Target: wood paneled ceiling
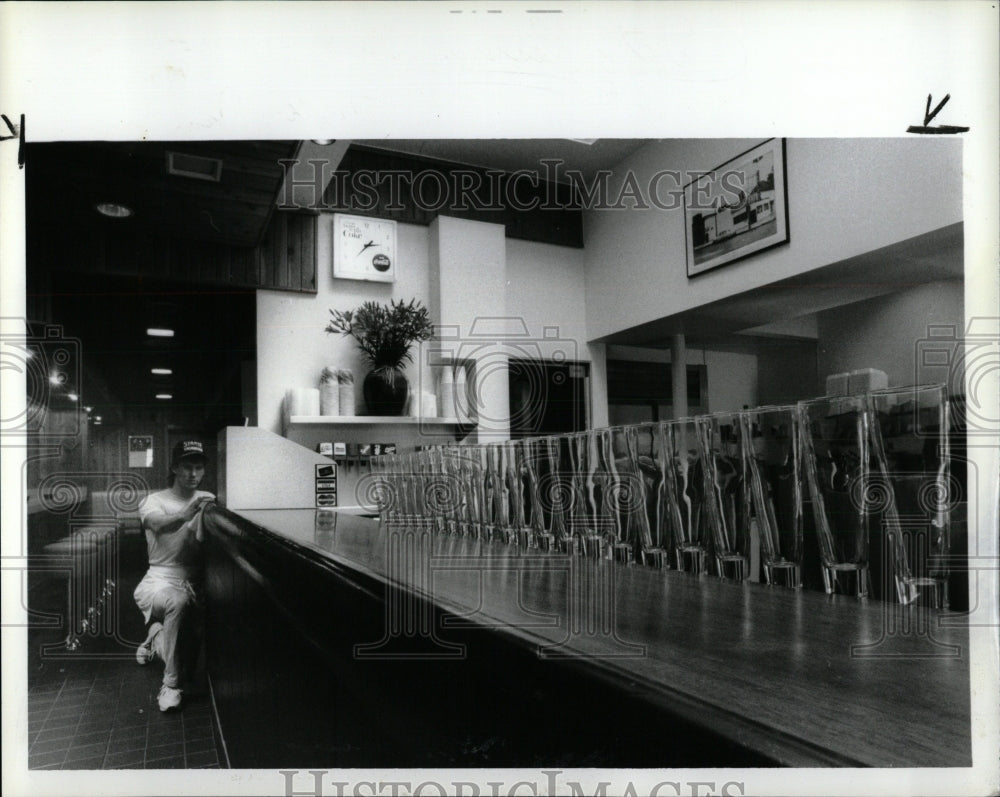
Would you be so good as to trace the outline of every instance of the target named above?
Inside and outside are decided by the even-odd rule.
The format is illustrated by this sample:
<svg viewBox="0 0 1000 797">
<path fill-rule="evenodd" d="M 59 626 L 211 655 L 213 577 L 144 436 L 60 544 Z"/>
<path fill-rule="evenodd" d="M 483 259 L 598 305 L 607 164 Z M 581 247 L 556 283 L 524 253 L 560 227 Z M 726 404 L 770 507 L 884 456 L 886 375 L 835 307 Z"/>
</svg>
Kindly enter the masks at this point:
<svg viewBox="0 0 1000 797">
<path fill-rule="evenodd" d="M 294 157 L 300 144 L 296 141 L 185 141 L 181 142 L 57 142 L 28 144 L 26 159 L 27 205 L 30 219 L 49 219 L 61 229 L 84 230 L 94 223 L 96 203 L 111 202 L 126 205 L 136 213 L 127 223 L 146 233 L 241 246 L 256 246 L 260 241 L 275 206 L 284 173 L 279 160 Z M 220 160 L 222 164 L 218 182 L 167 173 L 167 152 Z"/>
<path fill-rule="evenodd" d="M 650 141 L 649 139 L 598 139 L 589 144 L 570 139 L 509 139 L 384 139 L 358 140 L 354 143 L 393 152 L 409 154 L 446 161 L 451 163 L 498 169 L 510 172 L 524 169 L 548 178 L 543 160 L 559 160 L 558 181 L 566 182 L 565 170 L 579 170 L 589 182 L 598 172 L 610 169 Z"/>
<path fill-rule="evenodd" d="M 83 367 L 72 386 L 80 393 L 83 404 L 96 406 L 106 426 L 117 424 L 126 408 L 132 415 L 170 410 L 179 417 L 200 419 L 208 427 L 240 423 L 243 412 L 240 382 L 242 364 L 255 361 L 255 294 L 251 291 L 211 291 L 178 284 L 98 274 L 64 273 L 52 292 L 53 318 L 67 338 L 79 341 Z M 174 337 L 151 337 L 145 333 L 150 326 L 174 330 Z M 170 375 L 153 375 L 151 368 L 172 370 Z M 154 398 L 158 392 L 172 395 L 170 402 Z"/>
</svg>

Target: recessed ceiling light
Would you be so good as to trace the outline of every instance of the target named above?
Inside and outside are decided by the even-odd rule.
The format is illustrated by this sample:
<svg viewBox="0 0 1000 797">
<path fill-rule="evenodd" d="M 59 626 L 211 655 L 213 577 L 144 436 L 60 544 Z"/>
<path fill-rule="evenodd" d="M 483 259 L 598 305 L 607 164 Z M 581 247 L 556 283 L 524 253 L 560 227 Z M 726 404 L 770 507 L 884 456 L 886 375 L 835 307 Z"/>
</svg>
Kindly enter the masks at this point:
<svg viewBox="0 0 1000 797">
<path fill-rule="evenodd" d="M 172 369 L 166 368 L 152 368 L 151 373 L 155 375 L 172 375 L 173 372 Z"/>
<path fill-rule="evenodd" d="M 95 205 L 95 210 L 102 215 L 109 218 L 118 219 L 124 219 L 132 216 L 134 212 L 131 208 L 122 204 L 111 202 L 102 202 Z"/>
<path fill-rule="evenodd" d="M 155 398 L 161 400 L 170 400 L 173 398 L 172 394 L 166 393 L 160 393 L 155 395 Z"/>
<path fill-rule="evenodd" d="M 71 392 L 67 394 L 67 398 L 71 401 L 75 401 L 74 402 L 78 401 L 79 397 L 75 392 Z"/>
<path fill-rule="evenodd" d="M 93 409 L 93 407 L 89 406 L 84 406 L 84 411 L 88 413 L 91 413 Z"/>
<path fill-rule="evenodd" d="M 64 380 L 64 376 L 58 373 L 54 373 L 50 375 L 49 381 L 53 385 L 60 385 Z"/>
<path fill-rule="evenodd" d="M 174 330 L 163 328 L 147 328 L 146 333 L 148 336 L 157 337 L 174 337 Z"/>
</svg>

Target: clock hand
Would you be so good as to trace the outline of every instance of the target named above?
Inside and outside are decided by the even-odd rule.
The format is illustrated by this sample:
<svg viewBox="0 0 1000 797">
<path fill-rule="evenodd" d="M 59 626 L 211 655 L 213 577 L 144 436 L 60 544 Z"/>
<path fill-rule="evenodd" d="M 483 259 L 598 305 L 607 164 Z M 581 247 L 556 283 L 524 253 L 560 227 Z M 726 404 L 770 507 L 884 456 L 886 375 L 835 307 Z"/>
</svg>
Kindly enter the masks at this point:
<svg viewBox="0 0 1000 797">
<path fill-rule="evenodd" d="M 369 248 L 376 245 L 374 241 L 370 241 L 364 245 L 362 249 L 359 253 L 359 255 L 362 254 Z"/>
</svg>

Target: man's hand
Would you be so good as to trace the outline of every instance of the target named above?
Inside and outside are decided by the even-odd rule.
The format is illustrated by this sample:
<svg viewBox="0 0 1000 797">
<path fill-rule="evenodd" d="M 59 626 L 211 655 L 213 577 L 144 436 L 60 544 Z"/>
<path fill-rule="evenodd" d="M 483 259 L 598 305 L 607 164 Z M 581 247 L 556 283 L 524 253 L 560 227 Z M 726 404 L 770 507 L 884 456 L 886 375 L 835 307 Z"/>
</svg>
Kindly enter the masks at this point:
<svg viewBox="0 0 1000 797">
<path fill-rule="evenodd" d="M 175 514 L 153 513 L 146 517 L 144 523 L 145 528 L 157 534 L 173 533 L 196 517 L 206 504 L 213 502 L 212 498 L 202 497 L 183 510 Z"/>
<path fill-rule="evenodd" d="M 198 515 L 197 514 L 203 510 L 206 505 L 213 502 L 213 499 L 208 497 L 202 497 L 190 505 L 182 514 L 185 523 L 191 520 Z"/>
</svg>

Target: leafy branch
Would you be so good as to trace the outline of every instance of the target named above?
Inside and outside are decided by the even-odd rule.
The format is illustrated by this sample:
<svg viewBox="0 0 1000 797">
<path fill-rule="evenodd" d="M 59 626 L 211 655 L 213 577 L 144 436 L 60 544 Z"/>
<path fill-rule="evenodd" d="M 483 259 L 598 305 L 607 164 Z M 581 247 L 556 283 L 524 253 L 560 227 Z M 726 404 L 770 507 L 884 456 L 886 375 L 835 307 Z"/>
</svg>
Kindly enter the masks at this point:
<svg viewBox="0 0 1000 797">
<path fill-rule="evenodd" d="M 354 338 L 366 359 L 375 370 L 400 368 L 406 362 L 412 362 L 411 346 L 414 342 L 429 340 L 434 334 L 428 311 L 420 302 L 412 299 L 407 303 L 402 300 L 392 301 L 386 305 L 367 300 L 358 309 L 348 311 L 330 310 L 331 319 L 325 331 L 329 333 L 340 333 Z"/>
</svg>

